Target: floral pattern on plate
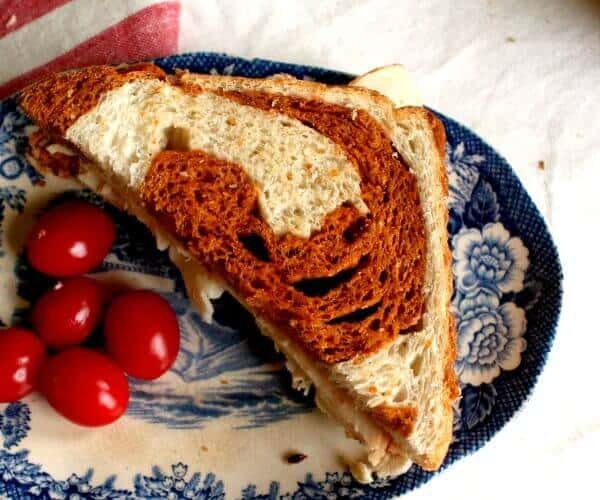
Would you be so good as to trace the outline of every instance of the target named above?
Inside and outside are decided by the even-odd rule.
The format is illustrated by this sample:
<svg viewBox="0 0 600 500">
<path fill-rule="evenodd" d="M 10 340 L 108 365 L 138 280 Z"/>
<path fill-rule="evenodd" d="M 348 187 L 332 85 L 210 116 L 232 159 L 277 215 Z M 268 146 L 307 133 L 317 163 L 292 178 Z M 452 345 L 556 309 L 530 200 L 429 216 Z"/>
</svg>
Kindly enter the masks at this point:
<svg viewBox="0 0 600 500">
<path fill-rule="evenodd" d="M 484 390 L 477 388 L 483 384 L 489 384 L 504 371 L 517 369 L 521 361 L 521 353 L 525 350 L 527 343 L 524 337 L 526 326 L 525 310 L 509 299 L 524 289 L 525 276 L 529 265 L 528 251 L 520 238 L 511 234 L 499 219 L 501 208 L 496 194 L 490 183 L 482 177 L 478 167 L 486 161 L 485 155 L 467 153 L 464 142 L 448 149 L 447 160 L 449 183 L 449 200 L 451 241 L 455 287 L 453 309 L 456 319 L 457 341 L 457 359 L 456 368 L 464 393 L 471 396 L 462 398 L 461 406 L 468 418 L 467 425 L 472 428 L 489 415 L 492 410 L 478 412 L 476 407 L 484 398 L 472 397 Z M 495 396 L 484 399 L 491 407 L 495 401 Z M 495 394 L 494 386 L 490 385 L 488 394 Z"/>
</svg>

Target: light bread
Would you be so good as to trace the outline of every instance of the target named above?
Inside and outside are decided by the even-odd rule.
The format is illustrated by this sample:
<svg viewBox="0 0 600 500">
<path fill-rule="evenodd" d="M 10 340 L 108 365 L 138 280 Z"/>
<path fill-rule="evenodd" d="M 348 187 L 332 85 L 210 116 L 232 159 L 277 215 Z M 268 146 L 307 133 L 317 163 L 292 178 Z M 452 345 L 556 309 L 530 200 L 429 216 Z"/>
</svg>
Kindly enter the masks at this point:
<svg viewBox="0 0 600 500">
<path fill-rule="evenodd" d="M 108 94 L 96 107 L 81 117 L 67 130 L 66 139 L 77 145 L 87 158 L 106 166 L 125 183 L 133 188 L 139 187 L 155 155 L 166 149 L 199 149 L 243 166 L 259 190 L 259 203 L 261 214 L 277 235 L 289 233 L 305 237 L 320 229 L 323 217 L 347 201 L 364 213 L 368 211 L 360 195 L 360 177 L 339 147 L 329 139 L 292 118 L 242 106 L 226 98 L 206 93 L 192 96 L 162 80 L 140 80 L 126 83 Z"/>
<path fill-rule="evenodd" d="M 424 309 L 418 324 L 407 335 L 399 335 L 374 350 L 333 363 L 317 359 L 287 332 L 260 314 L 255 318 L 262 332 L 273 340 L 286 357 L 296 385 L 302 389 L 314 384 L 318 405 L 346 428 L 348 434 L 364 442 L 368 455 L 351 469 L 359 481 L 370 481 L 374 472 L 382 476 L 395 476 L 406 471 L 413 461 L 428 471 L 439 468 L 446 454 L 452 433 L 452 404 L 459 394 L 453 368 L 455 356 L 454 326 L 449 307 L 451 292 L 450 255 L 447 242 L 447 182 L 443 163 L 445 140 L 442 124 L 423 108 L 395 109 L 389 100 L 375 92 L 359 88 L 333 87 L 281 77 L 263 80 L 195 75 L 183 72 L 177 75 L 178 86 L 203 90 L 196 95 L 193 91 L 181 97 L 172 85 L 143 75 L 103 92 L 99 102 L 60 132 L 61 139 L 87 157 L 78 175 L 81 180 L 108 199 L 135 214 L 168 246 L 173 260 L 182 270 L 190 295 L 208 318 L 210 314 L 210 299 L 225 288 L 254 314 L 253 306 L 228 282 L 192 259 L 188 251 L 146 208 L 138 193 L 153 155 L 170 144 L 175 149 L 183 142 L 190 148 L 209 149 L 215 156 L 242 164 L 258 190 L 261 214 L 276 234 L 290 233 L 306 237 L 319 230 L 326 215 L 346 201 L 364 212 L 367 208 L 356 185 L 356 171 L 334 144 L 299 121 L 239 105 L 224 98 L 222 92 L 257 93 L 292 97 L 350 108 L 352 113 L 365 112 L 381 126 L 416 179 L 421 203 L 427 252 L 422 289 Z M 306 161 L 327 172 L 336 167 L 335 181 L 315 190 L 298 171 Z M 22 107 L 55 137 L 58 130 L 48 126 L 35 108 L 36 87 L 22 93 Z M 261 157 L 262 168 L 253 163 L 249 141 L 260 141 L 266 149 L 281 145 L 282 150 Z M 227 130 L 250 121 L 261 132 L 258 136 L 235 129 L 235 134 L 229 136 Z M 143 109 L 129 106 L 138 98 L 155 104 Z M 202 121 L 189 121 L 190 110 L 205 115 Z M 277 175 L 284 168 L 291 168 L 291 180 Z M 302 208 L 290 218 L 287 208 Z M 266 192 L 278 193 L 273 199 L 265 197 Z M 234 119 L 235 125 L 224 125 L 229 117 Z M 302 163 L 294 163 L 291 157 L 302 158 Z M 113 121 L 103 127 L 104 118 Z M 207 125 L 205 133 L 195 133 Z"/>
</svg>

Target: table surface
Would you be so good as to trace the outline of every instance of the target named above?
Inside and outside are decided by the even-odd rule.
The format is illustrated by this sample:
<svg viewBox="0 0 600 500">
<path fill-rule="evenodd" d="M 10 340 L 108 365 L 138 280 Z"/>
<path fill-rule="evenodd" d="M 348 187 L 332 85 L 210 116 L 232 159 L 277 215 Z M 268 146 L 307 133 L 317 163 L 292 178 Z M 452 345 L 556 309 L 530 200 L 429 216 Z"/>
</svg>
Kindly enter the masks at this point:
<svg viewBox="0 0 600 500">
<path fill-rule="evenodd" d="M 594 321 L 600 276 L 596 247 L 600 198 L 597 188 L 600 182 L 600 2 L 577 0 L 456 1 L 426 0 L 419 2 L 384 0 L 318 2 L 254 1 L 241 11 L 239 2 L 223 1 L 183 2 L 180 42 L 181 51 L 212 50 L 248 57 L 263 57 L 360 73 L 381 65 L 401 62 L 413 72 L 428 105 L 471 127 L 509 160 L 546 218 L 559 249 L 565 273 L 564 305 L 555 346 L 532 397 L 521 411 L 484 449 L 461 461 L 406 498 L 515 498 L 569 495 L 573 498 L 590 498 L 597 494 L 596 452 L 600 447 L 600 398 L 596 382 L 600 333 Z"/>
</svg>

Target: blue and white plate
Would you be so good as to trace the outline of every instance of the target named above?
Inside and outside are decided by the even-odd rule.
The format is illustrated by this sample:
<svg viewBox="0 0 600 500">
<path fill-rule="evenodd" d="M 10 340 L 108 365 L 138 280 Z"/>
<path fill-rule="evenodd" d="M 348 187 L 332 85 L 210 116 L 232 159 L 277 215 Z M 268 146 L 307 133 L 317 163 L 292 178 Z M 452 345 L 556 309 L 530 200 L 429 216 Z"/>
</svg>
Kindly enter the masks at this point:
<svg viewBox="0 0 600 500">
<path fill-rule="evenodd" d="M 105 206 L 118 223 L 118 239 L 98 276 L 131 280 L 161 291 L 178 312 L 184 343 L 174 368 L 156 383 L 132 382 L 132 400 L 127 416 L 114 425 L 99 429 L 80 428 L 57 416 L 38 394 L 9 405 L 0 405 L 0 497 L 68 499 L 158 498 L 219 499 L 385 498 L 414 488 L 433 477 L 415 466 L 401 478 L 365 486 L 354 482 L 344 467 L 344 460 L 356 456 L 360 448 L 316 410 L 311 399 L 293 391 L 281 359 L 231 300 L 219 300 L 216 305 L 217 325 L 204 324 L 187 301 L 180 275 L 143 226 L 111 206 Z M 472 132 L 441 114 L 448 136 L 447 155 L 450 184 L 449 212 L 455 286 L 454 308 L 458 330 L 458 370 L 463 396 L 455 411 L 455 438 L 444 466 L 483 446 L 513 415 L 529 395 L 542 368 L 554 336 L 561 298 L 561 271 L 557 253 L 543 219 L 506 161 Z M 80 197 L 104 205 L 99 199 L 73 182 L 41 177 L 27 162 L 24 155 L 28 122 L 10 98 L 0 103 L 0 321 L 7 325 L 27 321 L 29 303 L 51 284 L 31 270 L 23 256 L 23 241 L 36 215 L 47 205 L 63 198 Z M 352 76 L 317 68 L 260 60 L 247 60 L 222 55 L 199 53 L 162 58 L 156 62 L 166 69 L 187 68 L 192 71 L 260 77 L 283 72 L 302 78 L 344 85 Z M 284 460 L 288 453 L 303 453 L 307 458 L 295 465 Z"/>
</svg>

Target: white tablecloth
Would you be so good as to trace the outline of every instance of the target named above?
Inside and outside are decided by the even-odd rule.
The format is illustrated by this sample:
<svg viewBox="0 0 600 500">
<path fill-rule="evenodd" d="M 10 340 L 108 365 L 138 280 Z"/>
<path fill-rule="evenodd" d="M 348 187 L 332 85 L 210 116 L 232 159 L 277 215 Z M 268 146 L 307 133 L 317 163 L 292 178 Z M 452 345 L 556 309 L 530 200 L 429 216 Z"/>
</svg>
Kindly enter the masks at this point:
<svg viewBox="0 0 600 500">
<path fill-rule="evenodd" d="M 559 247 L 565 274 L 564 306 L 555 345 L 535 392 L 521 412 L 482 450 L 458 463 L 406 498 L 473 498 L 500 499 L 567 495 L 571 498 L 598 498 L 596 457 L 600 446 L 600 394 L 598 368 L 600 361 L 600 332 L 597 300 L 600 283 L 600 222 L 600 25 L 600 2 L 579 0 L 450 1 L 445 0 L 401 1 L 224 1 L 188 1 L 183 3 L 180 51 L 213 50 L 249 57 L 261 57 L 329 67 L 359 74 L 380 65 L 401 61 L 414 73 L 428 105 L 473 128 L 509 160 L 544 214 Z"/>
</svg>

